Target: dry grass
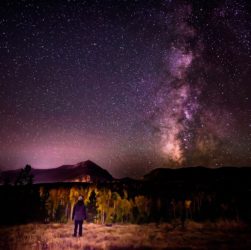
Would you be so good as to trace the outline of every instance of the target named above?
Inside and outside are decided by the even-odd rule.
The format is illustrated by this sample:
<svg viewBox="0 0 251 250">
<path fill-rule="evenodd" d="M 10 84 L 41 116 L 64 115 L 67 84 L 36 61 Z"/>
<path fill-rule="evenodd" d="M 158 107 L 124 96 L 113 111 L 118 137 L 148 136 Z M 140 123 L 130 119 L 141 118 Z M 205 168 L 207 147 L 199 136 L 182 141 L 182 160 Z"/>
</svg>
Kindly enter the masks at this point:
<svg viewBox="0 0 251 250">
<path fill-rule="evenodd" d="M 72 237 L 73 229 L 73 223 L 65 224 L 32 224 L 0 228 L 0 249 L 16 249 L 29 250 L 34 249 L 38 250 L 53 249 L 128 249 L 251 249 L 251 236 L 249 231 L 243 223 L 235 221 L 222 221 L 215 223 L 210 222 L 204 223 L 198 223 L 191 221 L 187 222 L 184 229 L 177 220 L 170 224 L 165 223 L 159 224 L 133 225 L 133 224 L 124 225 L 116 224 L 109 227 L 97 224 L 84 224 L 83 237 L 76 238 Z"/>
</svg>

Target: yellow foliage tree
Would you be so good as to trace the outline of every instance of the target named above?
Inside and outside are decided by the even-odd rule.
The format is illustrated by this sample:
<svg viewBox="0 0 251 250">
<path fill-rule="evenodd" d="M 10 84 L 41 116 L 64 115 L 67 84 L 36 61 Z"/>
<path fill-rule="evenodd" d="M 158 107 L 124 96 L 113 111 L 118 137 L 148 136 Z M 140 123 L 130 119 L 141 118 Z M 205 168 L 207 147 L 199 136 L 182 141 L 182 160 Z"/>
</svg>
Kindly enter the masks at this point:
<svg viewBox="0 0 251 250">
<path fill-rule="evenodd" d="M 150 214 L 150 212 L 151 200 L 148 198 L 144 196 L 140 195 L 141 196 L 136 196 L 134 199 L 135 203 L 134 201 L 135 206 L 137 209 L 139 214 L 138 216 L 138 220 L 142 220 L 144 221 L 148 219 Z"/>
</svg>

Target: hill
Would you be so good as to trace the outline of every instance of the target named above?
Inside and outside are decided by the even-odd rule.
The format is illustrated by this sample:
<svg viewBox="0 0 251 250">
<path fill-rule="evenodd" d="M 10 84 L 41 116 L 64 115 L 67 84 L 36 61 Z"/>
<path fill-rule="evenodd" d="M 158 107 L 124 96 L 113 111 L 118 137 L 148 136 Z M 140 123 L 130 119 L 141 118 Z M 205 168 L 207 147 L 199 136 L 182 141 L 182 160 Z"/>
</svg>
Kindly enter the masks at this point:
<svg viewBox="0 0 251 250">
<path fill-rule="evenodd" d="M 204 167 L 198 166 L 200 167 L 190 167 L 174 169 L 162 168 L 158 168 L 153 170 L 144 176 L 144 180 L 157 183 L 171 183 L 176 182 L 197 183 L 226 183 L 230 182 L 235 183 L 251 183 L 251 167 L 231 167 L 209 168 Z"/>
<path fill-rule="evenodd" d="M 93 182 L 100 181 L 102 182 L 107 181 L 111 181 L 114 179 L 110 173 L 93 162 L 89 160 L 86 161 L 82 162 L 72 165 L 64 165 L 56 168 L 46 169 L 38 169 L 32 168 L 31 172 L 34 177 L 34 183 L 44 183 L 65 182 Z M 21 170 L 20 168 L 16 170 L 2 171 L 0 182 L 3 183 L 5 179 L 9 179 L 10 183 L 14 183 Z"/>
</svg>

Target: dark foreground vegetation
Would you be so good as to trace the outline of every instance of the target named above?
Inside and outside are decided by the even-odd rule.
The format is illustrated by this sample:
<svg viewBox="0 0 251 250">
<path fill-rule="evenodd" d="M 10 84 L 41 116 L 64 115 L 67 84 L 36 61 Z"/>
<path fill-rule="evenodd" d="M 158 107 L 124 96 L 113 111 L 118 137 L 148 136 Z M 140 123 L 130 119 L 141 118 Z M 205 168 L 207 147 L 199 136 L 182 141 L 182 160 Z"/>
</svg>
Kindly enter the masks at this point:
<svg viewBox="0 0 251 250">
<path fill-rule="evenodd" d="M 67 183 L 33 184 L 29 166 L 25 166 L 13 186 L 7 182 L 0 187 L 0 197 L 3 202 L 0 207 L 0 224 L 16 224 L 38 222 L 46 223 L 51 222 L 65 223 L 70 220 L 73 206 L 79 195 L 83 195 L 88 213 L 87 221 L 91 222 L 105 224 L 120 223 L 151 223 L 169 222 L 176 219 L 180 220 L 183 225 L 188 218 L 198 222 L 208 221 L 215 221 L 219 219 L 240 220 L 250 224 L 251 220 L 251 186 L 250 175 L 244 174 L 238 175 L 231 169 L 222 170 L 221 174 L 214 174 L 210 176 L 204 168 L 190 169 L 186 169 L 182 173 L 163 170 L 156 170 L 146 176 L 144 180 L 137 180 L 125 179 L 102 183 Z"/>
</svg>

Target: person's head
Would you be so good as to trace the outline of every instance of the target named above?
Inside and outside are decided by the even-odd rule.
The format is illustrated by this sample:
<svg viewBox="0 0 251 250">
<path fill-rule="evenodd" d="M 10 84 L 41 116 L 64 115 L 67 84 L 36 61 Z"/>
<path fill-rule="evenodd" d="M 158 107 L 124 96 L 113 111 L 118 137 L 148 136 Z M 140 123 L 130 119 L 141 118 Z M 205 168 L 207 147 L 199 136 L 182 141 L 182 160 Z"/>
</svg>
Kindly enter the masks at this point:
<svg viewBox="0 0 251 250">
<path fill-rule="evenodd" d="M 83 202 L 83 197 L 80 195 L 78 198 L 78 202 Z"/>
</svg>

